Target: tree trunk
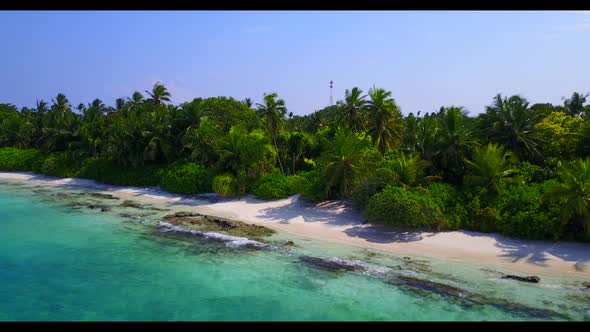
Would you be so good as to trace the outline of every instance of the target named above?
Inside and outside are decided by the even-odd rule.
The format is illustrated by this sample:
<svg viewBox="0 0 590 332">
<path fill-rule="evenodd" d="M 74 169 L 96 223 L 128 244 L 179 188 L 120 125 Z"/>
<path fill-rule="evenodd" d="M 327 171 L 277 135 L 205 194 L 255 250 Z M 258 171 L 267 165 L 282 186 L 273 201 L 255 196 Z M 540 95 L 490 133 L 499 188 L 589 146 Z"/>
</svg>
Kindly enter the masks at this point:
<svg viewBox="0 0 590 332">
<path fill-rule="evenodd" d="M 285 174 L 284 169 L 282 165 L 278 148 L 275 135 L 273 135 L 273 140 L 275 147 L 276 153 L 277 151 L 277 156 L 281 171 L 283 175 Z"/>
</svg>

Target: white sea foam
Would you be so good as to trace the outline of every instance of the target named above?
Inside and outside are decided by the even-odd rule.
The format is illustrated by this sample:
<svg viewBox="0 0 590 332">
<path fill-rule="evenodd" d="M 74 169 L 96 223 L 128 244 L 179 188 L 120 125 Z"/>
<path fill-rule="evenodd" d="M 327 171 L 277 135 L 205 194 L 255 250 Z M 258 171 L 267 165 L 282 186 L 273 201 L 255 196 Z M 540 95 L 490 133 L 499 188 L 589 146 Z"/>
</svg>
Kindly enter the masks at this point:
<svg viewBox="0 0 590 332">
<path fill-rule="evenodd" d="M 243 237 L 234 236 L 213 232 L 203 232 L 195 230 L 190 230 L 164 222 L 159 222 L 159 229 L 164 232 L 169 232 L 180 233 L 200 237 L 211 240 L 220 242 L 224 242 L 227 247 L 236 248 L 243 247 L 264 248 L 269 245 Z"/>
</svg>

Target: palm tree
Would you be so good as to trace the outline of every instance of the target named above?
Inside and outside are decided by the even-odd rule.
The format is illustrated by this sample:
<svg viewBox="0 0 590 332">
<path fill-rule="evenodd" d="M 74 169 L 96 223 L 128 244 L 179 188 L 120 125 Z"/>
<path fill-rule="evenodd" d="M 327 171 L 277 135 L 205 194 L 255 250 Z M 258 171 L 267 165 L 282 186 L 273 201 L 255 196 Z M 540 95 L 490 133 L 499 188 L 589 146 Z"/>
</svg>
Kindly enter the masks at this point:
<svg viewBox="0 0 590 332">
<path fill-rule="evenodd" d="M 571 221 L 583 228 L 589 236 L 590 234 L 590 158 L 583 159 L 579 159 L 567 164 L 559 163 L 559 172 L 561 183 L 557 183 L 551 187 L 544 197 L 546 200 L 563 202 L 561 209 L 561 220 L 564 225 Z"/>
<path fill-rule="evenodd" d="M 40 115 L 42 115 L 48 112 L 48 110 L 47 103 L 43 100 L 38 100 L 36 103 L 35 111 Z"/>
<path fill-rule="evenodd" d="M 153 87 L 151 92 L 146 90 L 145 91 L 150 97 L 150 98 L 154 103 L 155 105 L 159 105 L 163 102 L 161 101 L 169 102 L 171 101 L 170 96 L 171 98 L 171 95 L 165 86 L 159 82 L 157 82 Z"/>
<path fill-rule="evenodd" d="M 132 107 L 139 105 L 143 100 L 143 96 L 140 92 L 136 91 L 132 94 L 132 96 L 133 97 L 129 98 L 129 103 L 130 103 Z"/>
<path fill-rule="evenodd" d="M 398 152 L 393 158 L 385 161 L 384 166 L 394 172 L 396 180 L 402 187 L 407 188 L 435 178 L 425 175 L 425 170 L 431 163 L 425 160 L 421 159 L 419 155 L 411 156 L 407 156 L 403 152 Z"/>
<path fill-rule="evenodd" d="M 498 193 L 500 190 L 499 184 L 501 179 L 508 177 L 515 173 L 515 169 L 511 168 L 517 161 L 514 155 L 508 151 L 502 146 L 494 143 L 490 143 L 485 147 L 478 147 L 476 149 L 473 161 L 465 160 L 471 170 L 471 174 L 465 176 L 467 184 L 478 185 Z"/>
<path fill-rule="evenodd" d="M 564 101 L 564 107 L 567 114 L 573 116 L 578 116 L 582 114 L 584 110 L 584 104 L 589 94 L 585 94 L 583 95 L 575 91 L 570 98 Z"/>
<path fill-rule="evenodd" d="M 365 99 L 367 95 L 362 95 L 362 91 L 358 87 L 354 87 L 351 91 L 347 90 L 345 92 L 345 98 L 344 102 L 338 102 L 339 105 L 342 111 L 342 116 L 341 120 L 346 121 L 349 127 L 355 132 L 359 132 L 363 130 L 364 124 L 364 113 L 367 102 Z"/>
<path fill-rule="evenodd" d="M 457 182 L 461 181 L 465 172 L 465 167 L 463 162 L 466 156 L 468 156 L 471 149 L 478 144 L 473 138 L 473 133 L 464 125 L 463 120 L 465 115 L 462 107 L 450 107 L 446 108 L 441 108 L 440 112 L 437 114 L 440 130 L 436 131 L 436 151 L 433 156 L 435 163 L 446 175 L 449 180 Z"/>
<path fill-rule="evenodd" d="M 372 88 L 369 92 L 370 99 L 368 102 L 368 107 L 370 114 L 370 120 L 371 126 L 370 133 L 374 143 L 378 145 L 380 151 L 383 155 L 387 149 L 393 147 L 397 140 L 401 139 L 401 114 L 393 98 L 391 98 L 392 93 L 383 89 Z"/>
<path fill-rule="evenodd" d="M 320 157 L 320 162 L 324 165 L 323 172 L 323 176 L 325 183 L 325 191 L 326 197 L 330 197 L 334 192 L 338 192 L 342 197 L 350 197 L 353 187 L 358 183 L 362 175 L 366 174 L 369 167 L 375 160 L 370 140 L 366 137 L 364 133 L 354 133 L 348 128 L 338 128 L 328 150 Z"/>
<path fill-rule="evenodd" d="M 485 114 L 482 115 L 483 125 L 486 129 L 491 140 L 501 144 L 505 146 L 516 153 L 519 158 L 529 155 L 542 156 L 537 148 L 539 141 L 535 138 L 534 131 L 534 126 L 537 122 L 538 118 L 537 114 L 528 108 L 529 103 L 523 98 L 516 95 L 509 98 L 502 98 L 499 93 L 495 98 L 492 106 L 488 106 Z"/>
<path fill-rule="evenodd" d="M 251 108 L 253 104 L 253 103 L 252 99 L 248 97 L 249 98 L 245 98 L 243 102 L 248 108 Z"/>
<path fill-rule="evenodd" d="M 279 164 L 282 174 L 285 174 L 279 153 L 279 149 L 277 143 L 277 138 L 282 127 L 284 118 L 287 111 L 284 100 L 278 98 L 277 93 L 264 94 L 264 104 L 257 104 L 259 114 L 265 119 L 266 125 L 274 144 Z"/>
</svg>

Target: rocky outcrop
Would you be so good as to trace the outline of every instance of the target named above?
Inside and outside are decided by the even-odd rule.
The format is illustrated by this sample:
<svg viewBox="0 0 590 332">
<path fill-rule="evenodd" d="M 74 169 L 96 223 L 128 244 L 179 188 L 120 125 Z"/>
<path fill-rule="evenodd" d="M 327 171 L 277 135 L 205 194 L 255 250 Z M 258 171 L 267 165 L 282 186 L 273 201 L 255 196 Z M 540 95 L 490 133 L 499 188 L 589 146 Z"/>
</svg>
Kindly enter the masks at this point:
<svg viewBox="0 0 590 332">
<path fill-rule="evenodd" d="M 171 224 L 187 228 L 201 230 L 205 230 L 217 232 L 225 232 L 235 236 L 244 236 L 250 238 L 257 239 L 274 234 L 274 231 L 266 227 L 258 225 L 244 223 L 240 221 L 217 217 L 190 212 L 178 212 L 174 214 L 164 216 L 163 220 Z"/>
<path fill-rule="evenodd" d="M 154 207 L 148 204 L 141 204 L 133 201 L 127 200 L 124 201 L 118 206 L 123 207 L 128 207 L 145 210 L 162 211 L 170 211 L 170 209 L 165 209 Z"/>
<path fill-rule="evenodd" d="M 366 265 L 360 261 L 356 261 L 348 260 L 336 257 L 322 257 L 304 256 L 300 256 L 299 259 L 303 262 L 309 266 L 322 270 L 335 272 L 350 271 L 357 271 L 366 269 Z"/>
<path fill-rule="evenodd" d="M 117 200 L 121 199 L 117 197 L 110 194 L 106 194 L 93 192 L 88 194 L 90 195 L 90 196 L 101 199 Z"/>
<path fill-rule="evenodd" d="M 251 240 L 247 238 L 234 236 L 212 232 L 206 232 L 195 230 L 191 230 L 176 226 L 166 222 L 160 222 L 158 226 L 159 230 L 166 233 L 174 233 L 201 238 L 207 240 L 225 243 L 226 247 L 239 248 L 260 249 L 267 248 L 268 245 L 257 241 Z"/>
</svg>

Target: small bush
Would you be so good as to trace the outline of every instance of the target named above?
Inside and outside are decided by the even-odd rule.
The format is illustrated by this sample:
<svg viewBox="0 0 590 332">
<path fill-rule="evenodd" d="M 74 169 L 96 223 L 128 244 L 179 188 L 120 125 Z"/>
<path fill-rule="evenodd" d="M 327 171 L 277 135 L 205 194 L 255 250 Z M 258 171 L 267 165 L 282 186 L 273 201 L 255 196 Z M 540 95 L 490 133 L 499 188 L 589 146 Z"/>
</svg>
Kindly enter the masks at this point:
<svg viewBox="0 0 590 332">
<path fill-rule="evenodd" d="M 215 193 L 225 196 L 234 196 L 239 194 L 237 188 L 238 184 L 237 179 L 233 176 L 229 174 L 222 174 L 224 175 L 219 175 L 213 178 L 212 184 L 212 188 Z"/>
<path fill-rule="evenodd" d="M 411 191 L 407 191 L 401 188 L 392 186 L 388 186 L 385 190 L 374 195 L 370 198 L 366 208 L 364 214 L 369 222 L 383 224 L 391 226 L 405 226 L 434 229 L 433 228 L 439 229 L 444 226 L 444 216 L 434 201 L 426 194 Z"/>
<path fill-rule="evenodd" d="M 6 147 L 4 148 L 0 148 L 0 170 L 5 171 L 31 171 L 36 160 L 40 158 L 41 154 L 37 149 L 28 149 L 24 150 L 10 147 Z"/>
<path fill-rule="evenodd" d="M 204 165 L 193 163 L 178 163 L 172 165 L 164 174 L 159 185 L 164 189 L 173 193 L 190 194 L 194 194 L 211 192 L 212 173 L 203 166 Z"/>
<path fill-rule="evenodd" d="M 279 199 L 288 197 L 295 194 L 294 188 L 291 184 L 291 176 L 277 175 L 268 175 L 263 177 L 260 181 L 259 185 L 253 190 L 253 194 L 258 198 L 263 199 Z"/>
</svg>

